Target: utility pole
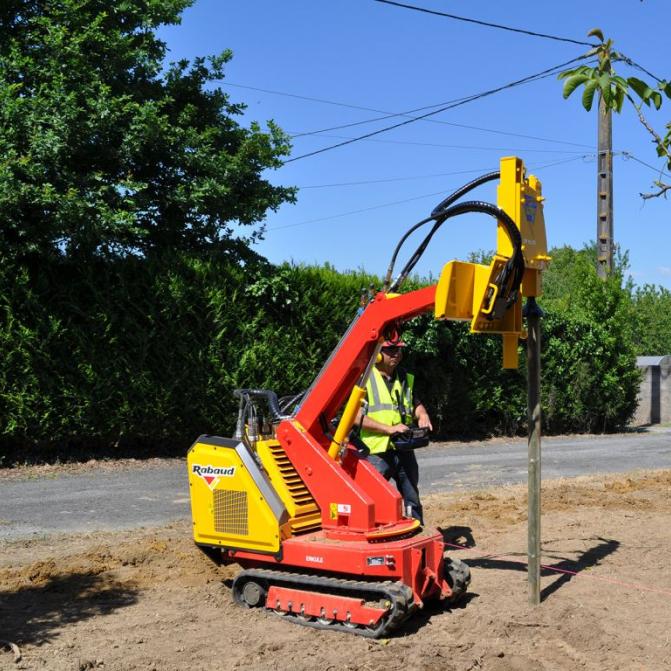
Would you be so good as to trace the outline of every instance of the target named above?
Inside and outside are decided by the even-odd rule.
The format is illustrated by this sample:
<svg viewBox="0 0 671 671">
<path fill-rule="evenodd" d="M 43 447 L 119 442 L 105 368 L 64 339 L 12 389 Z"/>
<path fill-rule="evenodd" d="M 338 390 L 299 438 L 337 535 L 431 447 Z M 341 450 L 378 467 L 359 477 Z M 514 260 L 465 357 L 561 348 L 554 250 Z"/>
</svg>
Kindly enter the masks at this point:
<svg viewBox="0 0 671 671">
<path fill-rule="evenodd" d="M 543 313 L 536 301 L 534 296 L 530 296 L 525 304 L 523 313 L 527 321 L 528 415 L 529 432 L 528 441 L 528 568 L 529 602 L 532 606 L 540 604 L 541 533 L 541 360 L 541 320 Z"/>
<path fill-rule="evenodd" d="M 597 196 L 597 272 L 599 277 L 605 280 L 612 270 L 613 264 L 614 236 L 613 223 L 613 171 L 612 148 L 612 111 L 606 104 L 601 93 L 599 99 L 598 121 Z"/>
</svg>

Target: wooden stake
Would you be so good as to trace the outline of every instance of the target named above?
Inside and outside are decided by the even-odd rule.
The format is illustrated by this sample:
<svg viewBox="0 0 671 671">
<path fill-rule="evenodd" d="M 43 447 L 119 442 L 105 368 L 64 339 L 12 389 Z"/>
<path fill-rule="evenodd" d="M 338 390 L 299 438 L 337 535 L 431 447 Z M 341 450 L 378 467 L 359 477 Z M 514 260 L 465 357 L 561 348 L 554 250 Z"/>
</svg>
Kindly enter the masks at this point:
<svg viewBox="0 0 671 671">
<path fill-rule="evenodd" d="M 528 337 L 527 342 L 528 398 L 528 423 L 529 427 L 528 448 L 528 567 L 529 599 L 530 605 L 538 605 L 540 601 L 540 561 L 541 517 L 541 407 L 540 398 L 541 364 L 540 360 L 541 344 L 541 332 L 540 321 L 543 314 L 534 297 L 528 297 L 523 313 L 527 320 Z"/>
</svg>

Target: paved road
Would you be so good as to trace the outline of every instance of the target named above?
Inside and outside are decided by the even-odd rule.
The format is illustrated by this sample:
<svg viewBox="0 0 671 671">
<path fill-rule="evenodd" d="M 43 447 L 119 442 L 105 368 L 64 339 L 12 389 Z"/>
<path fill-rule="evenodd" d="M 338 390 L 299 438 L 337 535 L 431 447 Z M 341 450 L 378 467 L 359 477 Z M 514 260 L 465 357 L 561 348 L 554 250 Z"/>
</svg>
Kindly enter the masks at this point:
<svg viewBox="0 0 671 671">
<path fill-rule="evenodd" d="M 0 482 L 0 539 L 16 539 L 48 534 L 81 531 L 112 530 L 160 525 L 190 516 L 185 466 L 172 464 L 102 473 L 67 474 L 56 477 Z M 646 433 L 600 437 L 548 438 L 543 441 L 542 469 L 544 478 L 572 477 L 582 475 L 625 472 L 637 469 L 671 468 L 671 429 L 661 429 Z M 508 442 L 493 441 L 428 447 L 419 453 L 422 492 L 440 492 L 527 482 L 527 447 L 524 439 Z"/>
<path fill-rule="evenodd" d="M 606 473 L 620 473 L 638 469 L 671 468 L 671 429 L 658 429 L 651 432 L 608 436 L 597 436 L 546 438 L 542 440 L 542 478 L 549 479 Z M 466 444 L 445 450 L 438 447 L 428 447 L 420 457 L 421 488 L 423 492 L 435 492 L 523 483 L 527 481 L 527 440 L 519 440 L 514 442 L 490 442 Z"/>
</svg>

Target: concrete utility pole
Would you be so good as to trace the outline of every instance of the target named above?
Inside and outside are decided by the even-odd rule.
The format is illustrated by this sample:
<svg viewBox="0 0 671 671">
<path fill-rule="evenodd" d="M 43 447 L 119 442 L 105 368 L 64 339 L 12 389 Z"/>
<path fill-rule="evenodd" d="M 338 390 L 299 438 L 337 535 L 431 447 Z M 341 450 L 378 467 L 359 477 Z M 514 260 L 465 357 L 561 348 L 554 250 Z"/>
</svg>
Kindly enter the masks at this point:
<svg viewBox="0 0 671 671">
<path fill-rule="evenodd" d="M 528 424 L 529 428 L 528 445 L 528 568 L 529 602 L 532 606 L 540 604 L 541 526 L 541 395 L 540 391 L 541 379 L 541 318 L 543 314 L 534 297 L 529 297 L 524 307 L 524 315 L 527 321 L 528 336 L 527 340 L 528 406 Z"/>
<path fill-rule="evenodd" d="M 612 110 L 606 106 L 603 95 L 599 94 L 598 122 L 597 197 L 597 272 L 600 279 L 605 279 L 611 272 L 613 265 L 614 235 L 613 224 L 613 171 L 612 148 Z"/>
</svg>

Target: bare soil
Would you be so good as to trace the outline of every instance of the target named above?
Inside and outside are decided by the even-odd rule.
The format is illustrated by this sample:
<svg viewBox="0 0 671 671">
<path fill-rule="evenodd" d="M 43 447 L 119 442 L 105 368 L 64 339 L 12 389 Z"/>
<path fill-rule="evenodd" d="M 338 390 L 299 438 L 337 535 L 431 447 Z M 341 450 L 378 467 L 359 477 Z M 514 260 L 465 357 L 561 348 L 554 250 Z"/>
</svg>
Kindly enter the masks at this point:
<svg viewBox="0 0 671 671">
<path fill-rule="evenodd" d="M 424 500 L 429 525 L 441 527 L 453 544 L 471 546 L 454 554 L 470 564 L 474 580 L 460 607 L 422 611 L 390 639 L 371 641 L 352 635 L 301 628 L 274 615 L 233 605 L 226 581 L 236 574 L 237 566 L 215 567 L 191 542 L 188 522 L 150 530 L 57 537 L 0 544 L 0 669 L 39 669 L 77 671 L 86 669 L 180 671 L 184 669 L 336 670 L 515 671 L 671 669 L 671 572 L 668 567 L 671 550 L 671 470 L 621 476 L 544 482 L 542 605 L 528 606 L 526 563 L 526 495 L 523 487 L 430 496 Z M 4 642 L 18 644 L 22 658 L 15 662 L 15 654 Z"/>
</svg>

